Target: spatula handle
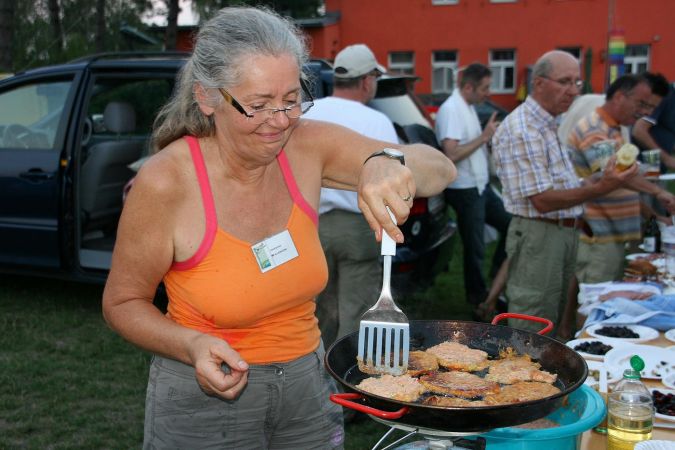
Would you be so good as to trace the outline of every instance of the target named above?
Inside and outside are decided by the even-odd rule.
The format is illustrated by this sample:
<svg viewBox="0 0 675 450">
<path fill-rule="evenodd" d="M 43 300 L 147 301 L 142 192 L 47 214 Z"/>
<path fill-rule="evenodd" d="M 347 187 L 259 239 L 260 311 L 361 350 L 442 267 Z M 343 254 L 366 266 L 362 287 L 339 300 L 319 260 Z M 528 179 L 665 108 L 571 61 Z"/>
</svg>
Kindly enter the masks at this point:
<svg viewBox="0 0 675 450">
<path fill-rule="evenodd" d="M 383 228 L 382 232 L 381 247 L 381 255 L 395 256 L 396 252 L 396 242 L 391 238 L 387 232 Z M 394 215 L 391 211 L 388 206 L 386 208 L 388 213 L 390 216 L 393 223 L 397 225 L 396 219 Z"/>
</svg>

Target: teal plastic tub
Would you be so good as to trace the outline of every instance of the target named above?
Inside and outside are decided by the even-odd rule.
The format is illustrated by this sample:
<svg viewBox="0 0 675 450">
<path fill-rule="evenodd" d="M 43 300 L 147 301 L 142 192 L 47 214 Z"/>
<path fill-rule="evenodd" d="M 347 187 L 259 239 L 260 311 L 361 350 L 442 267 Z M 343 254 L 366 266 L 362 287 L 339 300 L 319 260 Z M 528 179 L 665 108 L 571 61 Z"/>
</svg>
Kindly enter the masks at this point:
<svg viewBox="0 0 675 450">
<path fill-rule="evenodd" d="M 581 387 L 569 395 L 566 405 L 551 413 L 547 418 L 559 424 L 559 427 L 542 429 L 499 428 L 481 435 L 486 439 L 487 449 L 492 450 L 580 450 L 582 433 L 594 427 L 600 423 L 606 414 L 606 406 L 601 396 L 595 390 L 585 385 Z"/>
</svg>

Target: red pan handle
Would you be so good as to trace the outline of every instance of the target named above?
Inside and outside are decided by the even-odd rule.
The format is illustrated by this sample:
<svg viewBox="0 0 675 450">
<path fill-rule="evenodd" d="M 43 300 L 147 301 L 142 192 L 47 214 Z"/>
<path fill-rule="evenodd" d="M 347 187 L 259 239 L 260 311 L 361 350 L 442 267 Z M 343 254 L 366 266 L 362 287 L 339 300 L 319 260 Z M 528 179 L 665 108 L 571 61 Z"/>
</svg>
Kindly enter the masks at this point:
<svg viewBox="0 0 675 450">
<path fill-rule="evenodd" d="M 526 320 L 543 323 L 547 326 L 536 334 L 544 335 L 549 332 L 553 329 L 553 322 L 548 319 L 539 317 L 516 313 L 501 313 L 494 317 L 491 323 L 492 325 L 496 325 L 501 320 L 510 318 Z"/>
<path fill-rule="evenodd" d="M 397 411 L 389 412 L 379 410 L 359 403 L 348 401 L 352 399 L 360 399 L 365 397 L 361 394 L 357 393 L 341 393 L 339 394 L 331 394 L 329 397 L 332 402 L 348 408 L 384 419 L 399 419 L 408 412 L 409 407 L 405 406 Z"/>
</svg>

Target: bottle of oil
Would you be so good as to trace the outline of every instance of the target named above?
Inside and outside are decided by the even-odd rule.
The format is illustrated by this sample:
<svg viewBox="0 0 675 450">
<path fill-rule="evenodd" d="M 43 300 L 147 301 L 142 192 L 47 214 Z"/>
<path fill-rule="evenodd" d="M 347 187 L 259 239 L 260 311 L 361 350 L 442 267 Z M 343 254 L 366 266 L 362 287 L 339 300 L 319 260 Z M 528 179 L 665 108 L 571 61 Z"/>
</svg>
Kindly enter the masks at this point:
<svg viewBox="0 0 675 450">
<path fill-rule="evenodd" d="M 650 392 L 640 380 L 640 371 L 644 369 L 644 361 L 635 354 L 630 361 L 632 368 L 624 371 L 623 378 L 609 396 L 608 407 L 608 423 L 607 450 L 632 450 L 637 442 L 651 439 L 653 425 L 654 411 L 653 402 Z"/>
</svg>

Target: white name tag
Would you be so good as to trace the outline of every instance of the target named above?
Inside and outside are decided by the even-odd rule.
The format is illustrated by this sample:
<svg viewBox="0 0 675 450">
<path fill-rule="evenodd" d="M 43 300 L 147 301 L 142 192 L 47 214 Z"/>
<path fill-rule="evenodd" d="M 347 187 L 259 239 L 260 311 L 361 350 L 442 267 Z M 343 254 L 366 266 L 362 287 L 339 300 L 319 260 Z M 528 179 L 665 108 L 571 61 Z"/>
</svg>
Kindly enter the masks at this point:
<svg viewBox="0 0 675 450">
<path fill-rule="evenodd" d="M 289 261 L 297 257 L 298 253 L 288 229 L 255 244 L 251 248 L 256 259 L 258 265 L 262 273 L 264 273 Z"/>
</svg>

